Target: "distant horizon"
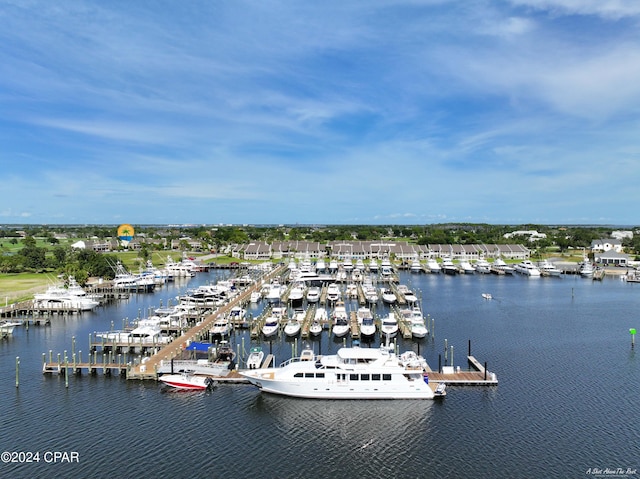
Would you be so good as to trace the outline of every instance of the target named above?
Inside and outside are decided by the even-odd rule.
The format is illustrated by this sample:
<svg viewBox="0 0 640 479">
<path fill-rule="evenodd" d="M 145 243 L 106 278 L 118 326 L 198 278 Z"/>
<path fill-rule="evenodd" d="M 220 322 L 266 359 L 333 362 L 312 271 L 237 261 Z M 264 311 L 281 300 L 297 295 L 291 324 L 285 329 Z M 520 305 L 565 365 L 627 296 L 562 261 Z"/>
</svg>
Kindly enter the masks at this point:
<svg viewBox="0 0 640 479">
<path fill-rule="evenodd" d="M 207 224 L 203 218 L 216 218 L 222 224 L 413 225 L 463 223 L 506 225 L 640 225 L 640 212 L 629 205 L 640 204 L 640 141 L 637 116 L 640 106 L 640 3 L 615 0 L 517 0 L 461 2 L 457 0 L 328 0 L 321 2 L 262 2 L 203 0 L 165 3 L 123 2 L 33 0 L 1 3 L 0 98 L 0 159 L 4 179 L 0 221 L 10 224 Z"/>
<path fill-rule="evenodd" d="M 489 223 L 467 222 L 452 222 L 421 224 L 399 224 L 391 223 L 371 224 L 359 223 L 345 224 L 291 223 L 258 224 L 248 223 L 229 224 L 215 223 L 193 223 L 171 224 L 149 223 L 139 223 L 129 222 L 132 226 L 147 227 L 166 227 L 185 228 L 208 227 L 254 227 L 258 228 L 299 227 L 314 227 L 319 228 L 342 227 L 347 227 L 351 226 L 356 227 L 372 226 L 381 227 L 417 227 L 461 225 L 510 226 L 516 227 L 522 226 L 565 227 L 573 227 L 580 228 L 584 227 L 603 228 L 633 229 L 639 227 L 639 225 L 593 224 L 568 224 L 560 223 L 548 224 L 527 222 L 523 223 Z M 0 223 L 0 228 L 29 227 L 37 226 L 50 227 L 90 227 L 95 226 L 112 227 L 115 229 L 123 223 L 18 223 Z"/>
</svg>

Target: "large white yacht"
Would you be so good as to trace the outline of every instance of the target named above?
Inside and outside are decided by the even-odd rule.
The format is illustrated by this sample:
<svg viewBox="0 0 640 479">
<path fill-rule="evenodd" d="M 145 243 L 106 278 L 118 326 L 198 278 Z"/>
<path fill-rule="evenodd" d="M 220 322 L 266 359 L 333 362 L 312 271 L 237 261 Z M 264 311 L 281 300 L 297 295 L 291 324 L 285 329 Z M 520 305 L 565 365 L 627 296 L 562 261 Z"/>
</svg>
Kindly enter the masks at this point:
<svg viewBox="0 0 640 479">
<path fill-rule="evenodd" d="M 499 257 L 494 260 L 492 267 L 492 270 L 494 270 L 498 273 L 502 272 L 502 273 L 511 275 L 515 273 L 515 268 L 514 268 L 505 262 L 502 258 Z"/>
<path fill-rule="evenodd" d="M 465 274 L 472 274 L 476 271 L 469 261 L 465 260 L 464 260 L 460 262 L 460 271 Z"/>
<path fill-rule="evenodd" d="M 99 302 L 95 299 L 88 296 L 84 290 L 77 283 L 74 278 L 70 277 L 68 286 L 58 285 L 52 285 L 43 293 L 37 293 L 33 296 L 37 306 L 53 308 L 58 307 L 70 308 L 85 311 L 91 310 L 98 306 Z"/>
<path fill-rule="evenodd" d="M 441 266 L 435 258 L 429 258 L 427 261 L 427 267 L 431 273 L 439 274 L 442 270 Z"/>
<path fill-rule="evenodd" d="M 455 265 L 450 257 L 443 257 L 442 260 L 442 270 L 443 270 L 445 274 L 449 274 L 454 275 L 458 273 L 459 271 L 458 267 Z"/>
<path fill-rule="evenodd" d="M 264 392 L 303 398 L 332 399 L 431 399 L 444 396 L 446 392 L 444 384 L 429 384 L 426 372 L 426 361 L 411 350 L 400 356 L 395 355 L 393 346 L 383 346 L 379 348 L 344 347 L 339 349 L 335 355 L 317 356 L 310 350 L 304 350 L 299 357 L 288 360 L 279 367 L 247 370 L 240 373 Z"/>
<path fill-rule="evenodd" d="M 562 275 L 562 271 L 549 261 L 545 259 L 538 262 L 537 266 L 543 276 L 547 276 L 558 277 Z"/>
<path fill-rule="evenodd" d="M 487 274 L 491 273 L 491 263 L 488 262 L 484 257 L 480 257 L 474 264 L 476 272 L 483 274 Z"/>
<path fill-rule="evenodd" d="M 529 260 L 524 260 L 515 265 L 515 269 L 518 273 L 530 276 L 535 277 L 541 276 L 540 270 Z"/>
</svg>

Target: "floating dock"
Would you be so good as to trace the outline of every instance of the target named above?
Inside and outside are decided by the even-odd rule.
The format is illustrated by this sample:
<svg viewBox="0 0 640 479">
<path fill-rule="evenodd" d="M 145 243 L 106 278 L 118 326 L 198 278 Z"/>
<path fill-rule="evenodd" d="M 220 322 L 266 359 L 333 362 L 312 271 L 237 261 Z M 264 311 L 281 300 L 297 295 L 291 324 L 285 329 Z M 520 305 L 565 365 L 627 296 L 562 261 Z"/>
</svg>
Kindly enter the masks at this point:
<svg viewBox="0 0 640 479">
<path fill-rule="evenodd" d="M 489 371 L 473 356 L 468 356 L 467 359 L 469 364 L 472 369 L 468 371 L 462 371 L 458 368 L 451 366 L 442 368 L 442 372 L 427 371 L 427 376 L 430 382 L 443 383 L 448 385 L 473 386 L 494 386 L 498 384 L 497 375 Z"/>
</svg>

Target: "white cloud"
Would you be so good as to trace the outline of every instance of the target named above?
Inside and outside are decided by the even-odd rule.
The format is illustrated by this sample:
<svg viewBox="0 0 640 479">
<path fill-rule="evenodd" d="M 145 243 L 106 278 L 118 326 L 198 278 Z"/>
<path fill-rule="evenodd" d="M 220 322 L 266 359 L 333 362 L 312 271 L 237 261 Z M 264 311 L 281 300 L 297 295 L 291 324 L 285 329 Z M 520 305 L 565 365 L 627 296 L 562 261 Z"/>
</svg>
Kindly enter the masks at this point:
<svg viewBox="0 0 640 479">
<path fill-rule="evenodd" d="M 538 10 L 547 10 L 555 14 L 566 15 L 595 15 L 610 19 L 620 19 L 626 17 L 635 17 L 640 16 L 640 5 L 637 1 L 621 0 L 510 0 L 513 5 L 526 6 Z"/>
</svg>

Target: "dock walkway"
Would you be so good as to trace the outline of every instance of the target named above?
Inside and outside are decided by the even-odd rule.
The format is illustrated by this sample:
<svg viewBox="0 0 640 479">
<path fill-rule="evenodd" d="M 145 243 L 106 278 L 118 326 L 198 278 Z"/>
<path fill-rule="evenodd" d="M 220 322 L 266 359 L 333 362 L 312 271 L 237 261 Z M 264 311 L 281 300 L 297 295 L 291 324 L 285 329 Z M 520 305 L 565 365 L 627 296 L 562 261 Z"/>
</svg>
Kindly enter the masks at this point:
<svg viewBox="0 0 640 479">
<path fill-rule="evenodd" d="M 454 370 L 450 372 L 440 372 L 428 371 L 427 374 L 430 382 L 442 382 L 448 385 L 486 386 L 491 386 L 499 384 L 496 374 L 488 371 L 474 356 L 468 356 L 467 359 L 473 370 L 465 371 Z"/>
<path fill-rule="evenodd" d="M 252 292 L 259 291 L 261 287 L 261 283 L 257 283 L 243 291 L 226 304 L 222 306 L 201 322 L 161 349 L 155 354 L 147 359 L 143 364 L 132 366 L 127 375 L 127 379 L 156 379 L 158 366 L 164 361 L 170 360 L 179 356 L 188 343 L 199 340 L 200 336 L 206 336 L 209 330 L 217 318 L 222 315 L 227 315 L 234 306 L 241 304 L 249 299 Z M 286 266 L 282 265 L 269 273 L 264 279 L 267 281 L 283 272 Z"/>
</svg>

